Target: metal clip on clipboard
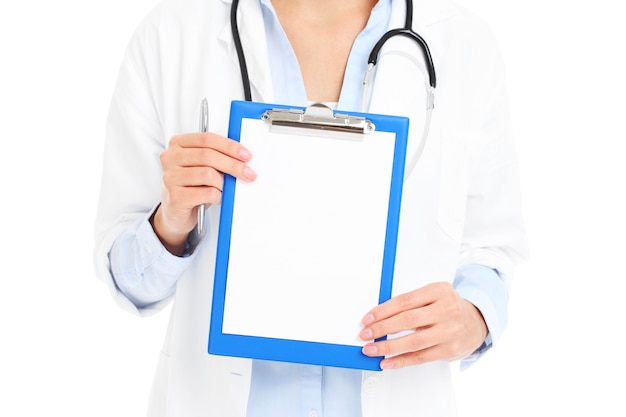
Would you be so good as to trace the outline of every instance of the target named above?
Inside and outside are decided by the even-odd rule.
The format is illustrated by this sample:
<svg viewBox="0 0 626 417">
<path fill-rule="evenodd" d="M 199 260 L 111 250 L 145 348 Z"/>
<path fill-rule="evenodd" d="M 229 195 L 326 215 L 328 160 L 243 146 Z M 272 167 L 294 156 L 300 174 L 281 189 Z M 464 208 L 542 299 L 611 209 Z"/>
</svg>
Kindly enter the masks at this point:
<svg viewBox="0 0 626 417">
<path fill-rule="evenodd" d="M 347 114 L 333 113 L 332 109 L 320 103 L 315 103 L 305 110 L 293 109 L 274 109 L 264 112 L 261 117 L 262 120 L 271 122 L 272 126 L 295 127 L 324 130 L 336 132 L 358 133 L 365 134 L 375 131 L 375 125 L 371 121 L 359 116 L 352 116 Z"/>
</svg>

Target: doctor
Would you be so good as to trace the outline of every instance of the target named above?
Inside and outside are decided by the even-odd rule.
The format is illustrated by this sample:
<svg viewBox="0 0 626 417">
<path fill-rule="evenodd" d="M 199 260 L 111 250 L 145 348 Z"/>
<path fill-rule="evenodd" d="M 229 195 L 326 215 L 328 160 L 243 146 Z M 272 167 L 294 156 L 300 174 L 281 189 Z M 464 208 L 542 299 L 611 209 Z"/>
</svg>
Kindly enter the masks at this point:
<svg viewBox="0 0 626 417">
<path fill-rule="evenodd" d="M 213 356 L 206 353 L 213 273 L 223 172 L 249 182 L 264 173 L 252 170 L 253 155 L 241 145 L 226 138 L 230 101 L 243 98 L 240 69 L 229 21 L 231 0 L 165 0 L 146 17 L 132 38 L 121 67 L 108 118 L 100 203 L 96 224 L 95 261 L 97 273 L 123 308 L 140 315 L 153 314 L 172 302 L 171 316 L 155 377 L 148 416 L 212 416 L 231 417 L 278 416 L 454 416 L 456 412 L 450 374 L 451 360 L 466 366 L 498 343 L 507 321 L 508 284 L 514 265 L 526 258 L 526 243 L 520 208 L 516 158 L 508 116 L 506 90 L 499 54 L 489 30 L 471 14 L 446 0 L 415 0 L 413 28 L 428 41 L 436 66 L 438 85 L 430 135 L 418 164 L 405 181 L 392 300 L 362 313 L 364 355 L 385 355 L 381 373 Z M 237 13 L 241 40 L 246 57 L 253 100 L 302 106 L 320 101 L 340 110 L 360 110 L 362 82 L 371 48 L 388 29 L 402 26 L 405 19 L 405 0 L 242 0 Z M 387 42 L 381 53 L 365 111 L 410 116 L 409 155 L 419 147 L 425 111 L 426 72 L 421 53 L 410 39 L 396 37 Z M 209 133 L 198 134 L 198 107 L 203 96 L 209 98 Z M 208 205 L 205 236 L 195 233 L 198 205 Z M 372 343 L 372 339 L 390 335 L 387 341 Z"/>
</svg>

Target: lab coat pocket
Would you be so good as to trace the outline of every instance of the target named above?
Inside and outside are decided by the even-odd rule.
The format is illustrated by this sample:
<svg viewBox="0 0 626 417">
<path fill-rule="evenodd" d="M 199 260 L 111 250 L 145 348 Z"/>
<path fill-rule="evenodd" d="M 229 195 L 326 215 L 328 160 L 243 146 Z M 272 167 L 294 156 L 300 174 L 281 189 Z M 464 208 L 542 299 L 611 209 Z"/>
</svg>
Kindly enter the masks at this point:
<svg viewBox="0 0 626 417">
<path fill-rule="evenodd" d="M 479 133 L 468 129 L 444 129 L 442 133 L 441 146 L 440 184 L 438 204 L 437 223 L 444 233 L 457 242 L 461 241 L 465 224 L 465 216 L 472 165 L 473 157 L 484 141 Z"/>
</svg>

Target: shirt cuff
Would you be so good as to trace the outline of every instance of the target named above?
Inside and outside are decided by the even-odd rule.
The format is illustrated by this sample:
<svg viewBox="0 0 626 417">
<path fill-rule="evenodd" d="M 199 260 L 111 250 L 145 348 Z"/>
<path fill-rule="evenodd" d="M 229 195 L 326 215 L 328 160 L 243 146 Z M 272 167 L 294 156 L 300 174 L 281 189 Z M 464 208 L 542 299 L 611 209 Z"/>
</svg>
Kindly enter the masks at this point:
<svg viewBox="0 0 626 417">
<path fill-rule="evenodd" d="M 471 355 L 461 361 L 461 370 L 465 369 L 485 354 L 490 348 L 498 343 L 507 324 L 508 318 L 508 304 L 509 296 L 507 287 L 496 270 L 480 264 L 469 264 L 460 267 L 457 271 L 453 286 L 459 295 L 470 302 L 481 312 L 488 329 L 488 334 L 482 345 Z"/>
<path fill-rule="evenodd" d="M 133 225 L 116 240 L 109 255 L 111 263 L 111 271 L 118 289 L 138 308 L 145 308 L 164 300 L 172 295 L 177 281 L 182 274 L 192 261 L 193 257 L 190 252 L 194 248 L 189 245 L 183 258 L 171 254 L 162 244 L 149 221 L 150 215 L 137 219 Z"/>
</svg>

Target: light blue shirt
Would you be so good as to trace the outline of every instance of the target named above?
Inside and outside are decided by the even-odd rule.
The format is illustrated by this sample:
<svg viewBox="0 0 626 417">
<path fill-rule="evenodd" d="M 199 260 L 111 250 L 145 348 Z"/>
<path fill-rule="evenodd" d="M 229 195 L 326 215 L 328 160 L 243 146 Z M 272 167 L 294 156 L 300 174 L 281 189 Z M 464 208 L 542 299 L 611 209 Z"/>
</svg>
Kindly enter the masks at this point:
<svg viewBox="0 0 626 417">
<path fill-rule="evenodd" d="M 247 417 L 361 417 L 361 372 L 356 370 L 254 360 Z M 110 254 L 113 275 L 120 290 L 140 308 L 172 296 L 177 279 L 194 257 L 178 258 L 168 253 L 159 242 L 146 218 L 141 219 L 115 242 Z M 454 285 L 458 293 L 480 309 L 489 329 L 489 335 L 481 348 L 462 363 L 463 368 L 475 360 L 497 340 L 507 321 L 508 292 L 497 272 L 482 265 L 468 265 L 458 270 Z M 276 102 L 301 106 L 308 103 L 297 59 L 277 18 L 270 0 L 261 0 Z M 391 11 L 391 0 L 380 0 L 374 8 L 366 27 L 356 39 L 349 58 L 337 108 L 344 110 L 360 110 L 361 88 L 369 53 L 374 45 L 387 29 Z"/>
<path fill-rule="evenodd" d="M 268 57 L 271 64 L 272 77 L 275 99 L 278 103 L 293 105 L 306 106 L 308 102 L 302 77 L 297 59 L 288 39 L 279 22 L 270 0 L 261 0 L 268 44 Z M 373 9 L 366 26 L 356 39 L 349 56 L 344 76 L 344 81 L 337 107 L 339 109 L 349 111 L 359 111 L 361 107 L 361 93 L 369 55 L 374 46 L 387 30 L 391 13 L 391 0 L 380 0 Z"/>
<path fill-rule="evenodd" d="M 361 389 L 361 372 L 356 370 L 263 361 L 253 361 L 252 377 L 247 417 L 285 416 L 314 417 L 361 417 L 360 393 Z M 306 106 L 308 102 L 302 77 L 296 56 L 278 20 L 270 0 L 261 0 L 268 44 L 269 59 L 272 64 L 272 78 L 276 103 Z M 369 52 L 377 41 L 386 32 L 390 15 L 390 0 L 382 0 L 374 8 L 366 27 L 356 39 L 349 57 L 337 108 L 344 110 L 359 110 L 361 89 Z"/>
</svg>

